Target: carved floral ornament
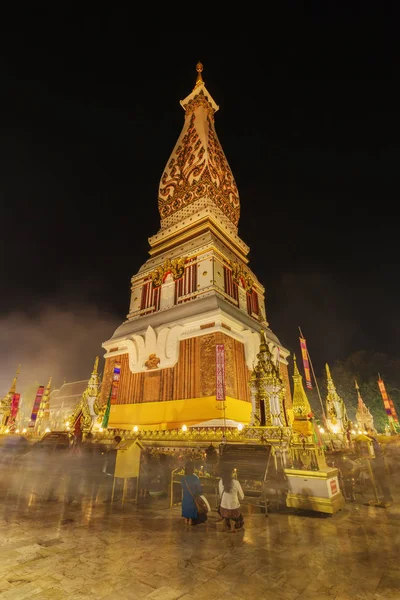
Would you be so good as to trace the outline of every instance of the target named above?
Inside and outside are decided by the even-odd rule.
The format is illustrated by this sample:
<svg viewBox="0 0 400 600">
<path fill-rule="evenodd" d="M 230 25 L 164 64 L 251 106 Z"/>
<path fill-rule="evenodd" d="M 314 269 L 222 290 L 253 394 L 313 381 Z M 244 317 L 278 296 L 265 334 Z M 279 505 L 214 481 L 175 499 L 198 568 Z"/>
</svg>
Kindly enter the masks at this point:
<svg viewBox="0 0 400 600">
<path fill-rule="evenodd" d="M 189 101 L 185 107 L 186 115 L 189 115 L 196 110 L 199 106 L 203 106 L 206 110 L 209 117 L 214 121 L 214 116 L 215 110 L 212 105 L 207 99 L 202 90 L 198 93 L 200 94 L 195 95 L 193 99 Z"/>
<path fill-rule="evenodd" d="M 160 181 L 158 204 L 159 212 L 162 220 L 199 199 L 206 197 L 210 198 L 230 221 L 237 227 L 240 214 L 240 204 L 238 190 L 230 168 L 219 142 L 210 116 L 207 117 L 208 130 L 206 146 L 204 145 L 196 129 L 194 112 L 193 111 L 184 128 L 185 132 L 178 141 L 178 145 L 170 159 Z M 197 104 L 192 104 L 193 109 Z"/>
<path fill-rule="evenodd" d="M 158 266 L 155 270 L 151 272 L 151 277 L 154 287 L 160 286 L 163 282 L 165 275 L 169 272 L 171 272 L 174 280 L 178 279 L 182 277 L 184 273 L 186 258 L 178 258 L 172 259 L 167 258 L 163 264 Z"/>
<path fill-rule="evenodd" d="M 144 363 L 147 369 L 149 369 L 147 370 L 159 368 L 158 367 L 160 363 L 160 358 L 156 356 L 156 354 L 155 353 L 151 353 L 148 358 L 148 360 Z"/>
<path fill-rule="evenodd" d="M 244 287 L 247 292 L 251 292 L 254 284 L 253 280 L 248 273 L 244 269 L 243 265 L 231 260 L 229 263 L 229 265 L 232 270 L 232 278 L 238 285 L 240 282 L 241 279 L 244 283 Z"/>
</svg>

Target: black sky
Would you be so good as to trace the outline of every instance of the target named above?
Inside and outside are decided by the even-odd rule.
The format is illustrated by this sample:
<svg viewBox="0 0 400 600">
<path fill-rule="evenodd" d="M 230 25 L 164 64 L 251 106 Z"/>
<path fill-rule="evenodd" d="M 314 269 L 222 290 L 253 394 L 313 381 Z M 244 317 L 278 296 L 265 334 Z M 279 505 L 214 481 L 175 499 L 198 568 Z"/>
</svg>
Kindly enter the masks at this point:
<svg viewBox="0 0 400 600">
<path fill-rule="evenodd" d="M 399 121 L 397 15 L 391 5 L 346 4 L 346 8 L 320 8 L 292 3 L 280 16 L 269 14 L 263 22 L 256 14 L 240 15 L 235 24 L 216 20 L 210 14 L 195 17 L 182 12 L 178 24 L 172 8 L 165 15 L 128 13 L 109 7 L 86 15 L 62 8 L 28 12 L 2 22 L 0 68 L 0 247 L 0 325 L 3 359 L 8 365 L 22 363 L 29 344 L 36 346 L 35 336 L 15 344 L 18 323 L 47 327 L 42 315 L 52 313 L 51 327 L 57 327 L 54 312 L 78 314 L 75 328 L 69 324 L 63 335 L 69 349 L 82 317 L 102 321 L 102 329 L 90 328 L 90 338 L 65 367 L 68 379 L 86 377 L 96 352 L 128 312 L 130 278 L 147 259 L 148 238 L 159 230 L 157 195 L 160 177 L 183 125 L 184 113 L 178 102 L 194 88 L 196 61 L 203 61 L 205 83 L 221 110 L 214 116 L 217 133 L 238 185 L 241 201 L 240 236 L 250 247 L 250 266 L 266 288 L 268 319 L 273 330 L 291 351 L 298 352 L 297 326 L 301 325 L 316 367 L 361 349 L 399 355 L 399 298 L 398 201 Z M 52 339 L 47 350 L 56 356 L 60 346 Z"/>
</svg>

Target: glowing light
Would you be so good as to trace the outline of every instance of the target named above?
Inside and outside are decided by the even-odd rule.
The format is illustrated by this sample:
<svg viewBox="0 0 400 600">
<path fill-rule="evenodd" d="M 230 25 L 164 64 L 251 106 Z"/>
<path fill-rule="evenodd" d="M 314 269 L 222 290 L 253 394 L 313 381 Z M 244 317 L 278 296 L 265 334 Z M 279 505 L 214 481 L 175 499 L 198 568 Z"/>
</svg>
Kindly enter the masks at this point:
<svg viewBox="0 0 400 600">
<path fill-rule="evenodd" d="M 68 420 L 66 423 L 66 427 L 69 428 L 70 424 Z"/>
<path fill-rule="evenodd" d="M 101 427 L 99 427 L 99 432 L 102 432 L 103 430 L 103 428 Z"/>
<path fill-rule="evenodd" d="M 27 429 L 25 428 L 23 428 L 22 433 L 26 433 L 27 431 Z"/>
<path fill-rule="evenodd" d="M 136 424 L 133 428 L 133 431 L 136 432 L 138 431 L 138 427 Z"/>
<path fill-rule="evenodd" d="M 66 430 L 69 431 L 70 429 L 69 425 L 68 427 L 67 425 Z"/>
<path fill-rule="evenodd" d="M 320 433 L 325 433 L 325 431 L 323 427 L 320 427 L 319 429 Z"/>
<path fill-rule="evenodd" d="M 353 435 L 357 433 L 356 432 L 353 428 L 353 430 L 351 430 L 351 432 Z"/>
<path fill-rule="evenodd" d="M 20 433 L 20 430 L 18 429 L 17 428 L 16 433 Z"/>
<path fill-rule="evenodd" d="M 335 435 L 338 431 L 338 427 L 337 425 L 333 425 L 332 428 L 333 433 L 335 433 Z"/>
<path fill-rule="evenodd" d="M 9 433 L 9 429 L 7 428 L 5 431 L 6 434 Z"/>
<path fill-rule="evenodd" d="M 182 431 L 185 432 L 187 431 L 187 426 L 184 424 L 182 427 Z"/>
<path fill-rule="evenodd" d="M 49 433 L 51 431 L 49 427 L 46 427 L 45 432 L 45 433 Z"/>
<path fill-rule="evenodd" d="M 237 426 L 238 431 L 242 431 L 243 429 L 243 424 L 239 423 Z"/>
</svg>

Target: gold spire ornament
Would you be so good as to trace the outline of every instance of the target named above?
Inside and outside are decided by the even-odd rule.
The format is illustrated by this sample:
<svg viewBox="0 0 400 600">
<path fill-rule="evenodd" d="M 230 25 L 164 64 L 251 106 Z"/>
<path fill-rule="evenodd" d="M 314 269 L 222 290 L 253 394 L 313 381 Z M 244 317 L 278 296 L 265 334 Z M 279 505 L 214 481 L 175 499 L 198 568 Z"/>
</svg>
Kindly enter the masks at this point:
<svg viewBox="0 0 400 600">
<path fill-rule="evenodd" d="M 302 376 L 298 369 L 295 355 L 293 355 L 293 369 L 294 369 L 292 378 L 294 383 L 293 400 L 293 410 L 294 416 L 296 421 L 308 421 L 309 416 L 312 412 L 310 404 L 303 386 L 302 380 Z"/>
<path fill-rule="evenodd" d="M 356 414 L 356 420 L 359 428 L 363 431 L 367 431 L 371 429 L 375 432 L 374 422 L 373 417 L 368 408 L 365 404 L 362 398 L 360 389 L 356 380 L 355 382 L 355 387 L 357 392 L 358 404 Z"/>
<path fill-rule="evenodd" d="M 336 388 L 331 375 L 330 369 L 328 364 L 326 364 L 327 384 L 327 389 L 326 408 L 328 425 L 332 433 L 344 434 L 347 430 L 349 421 L 344 401 L 339 395 L 336 390 Z"/>
<path fill-rule="evenodd" d="M 195 89 L 201 85 L 205 84 L 204 83 L 202 76 L 203 66 L 203 64 L 199 61 L 196 66 L 197 75 L 196 82 L 194 88 Z"/>
<path fill-rule="evenodd" d="M 16 392 L 16 386 L 18 377 L 20 373 L 21 364 L 19 364 L 17 368 L 16 374 L 13 380 L 9 391 L 3 399 L 0 399 L 0 431 L 6 424 L 9 416 L 10 416 L 13 397 Z"/>
<path fill-rule="evenodd" d="M 250 379 L 251 394 L 253 399 L 253 417 L 255 424 L 263 426 L 283 426 L 285 418 L 283 405 L 285 394 L 285 390 L 279 369 L 279 363 L 274 364 L 271 353 L 268 346 L 264 330 L 260 329 L 260 342 L 259 351 L 257 354 L 257 361 Z"/>
<path fill-rule="evenodd" d="M 40 404 L 36 420 L 34 429 L 35 433 L 39 434 L 43 433 L 46 424 L 45 421 L 48 421 L 50 416 L 49 409 L 49 400 L 52 381 L 52 377 L 50 377 L 47 385 L 44 391 Z"/>
<path fill-rule="evenodd" d="M 92 372 L 86 388 L 72 415 L 68 420 L 72 425 L 73 428 L 78 419 L 81 419 L 81 430 L 86 433 L 91 430 L 97 417 L 100 417 L 99 399 L 101 384 L 101 378 L 98 372 L 99 357 L 96 356 Z"/>
<path fill-rule="evenodd" d="M 16 385 L 18 377 L 20 373 L 21 364 L 19 364 L 17 368 L 16 374 L 14 378 L 10 389 L 9 394 L 14 394 L 16 391 Z"/>
</svg>

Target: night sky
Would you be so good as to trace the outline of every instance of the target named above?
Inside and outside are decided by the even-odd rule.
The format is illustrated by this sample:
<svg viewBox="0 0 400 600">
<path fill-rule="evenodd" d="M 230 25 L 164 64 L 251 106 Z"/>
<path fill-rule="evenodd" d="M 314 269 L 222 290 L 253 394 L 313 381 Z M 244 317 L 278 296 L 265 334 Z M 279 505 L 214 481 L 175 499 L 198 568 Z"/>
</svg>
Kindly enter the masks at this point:
<svg viewBox="0 0 400 600">
<path fill-rule="evenodd" d="M 0 392 L 5 392 L 17 364 L 22 363 L 21 378 L 43 380 L 48 375 L 69 380 L 88 378 L 96 354 L 103 355 L 101 345 L 128 314 L 131 277 L 148 258 L 148 238 L 159 230 L 157 199 L 160 177 L 183 126 L 184 112 L 179 103 L 194 87 L 197 61 L 203 61 L 205 85 L 221 109 L 215 115 L 216 130 L 238 186 L 241 201 L 240 236 L 250 247 L 250 266 L 266 289 L 267 315 L 271 328 L 289 350 L 299 353 L 298 326 L 303 330 L 316 369 L 361 349 L 400 356 L 398 217 L 399 110 L 396 15 L 387 9 L 333 9 L 329 12 L 309 8 L 306 15 L 295 2 L 287 13 L 264 20 L 257 31 L 239 17 L 235 26 L 218 24 L 210 15 L 195 19 L 181 13 L 182 25 L 176 23 L 173 15 L 149 15 L 146 20 L 111 7 L 86 16 L 62 9 L 28 13 L 2 23 L 0 66 L 1 87 L 0 102 L 0 280 Z"/>
</svg>

